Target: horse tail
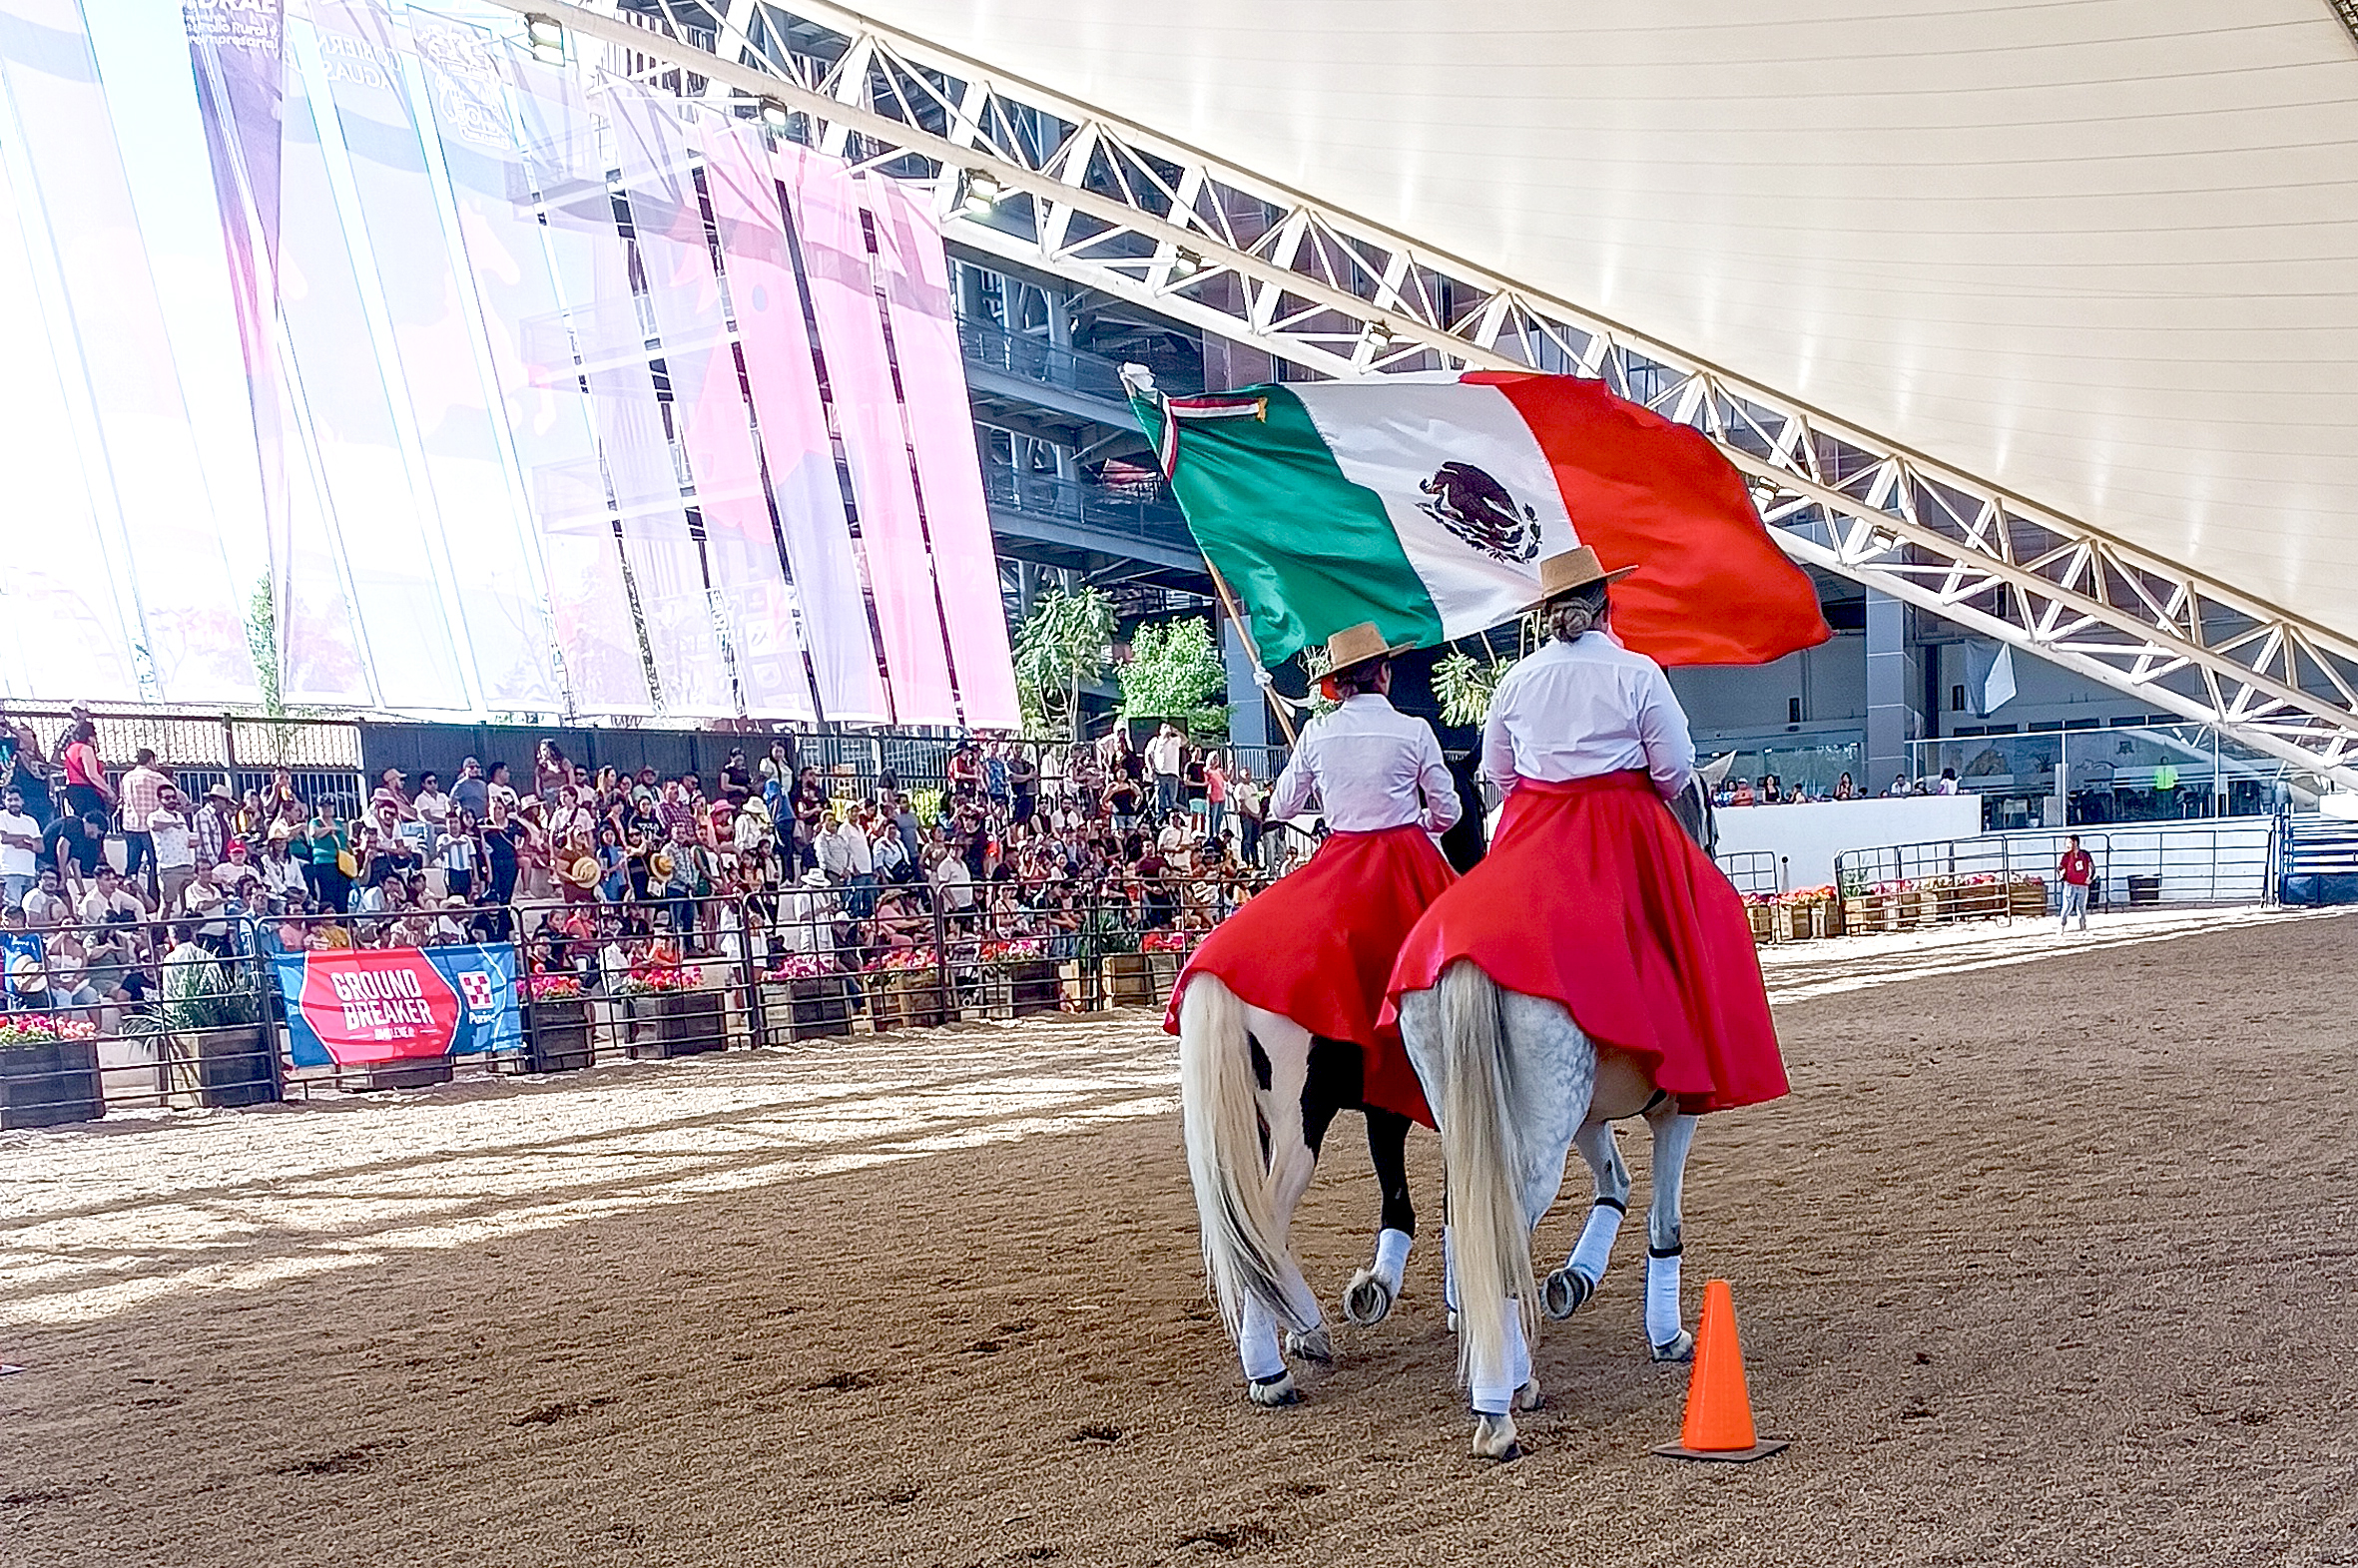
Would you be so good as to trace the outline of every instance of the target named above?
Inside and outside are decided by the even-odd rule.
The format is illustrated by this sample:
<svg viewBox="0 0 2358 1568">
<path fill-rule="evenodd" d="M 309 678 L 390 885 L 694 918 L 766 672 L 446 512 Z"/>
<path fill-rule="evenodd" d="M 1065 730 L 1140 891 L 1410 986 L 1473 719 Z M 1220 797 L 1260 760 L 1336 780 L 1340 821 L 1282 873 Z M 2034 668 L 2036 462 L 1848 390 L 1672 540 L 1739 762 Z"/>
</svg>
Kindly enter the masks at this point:
<svg viewBox="0 0 2358 1568">
<path fill-rule="evenodd" d="M 1470 960 L 1459 960 L 1443 972 L 1438 985 L 1443 1079 L 1439 1119 L 1446 1161 L 1449 1239 L 1454 1262 L 1460 1334 L 1459 1378 L 1471 1385 L 1476 1368 L 1506 1365 L 1508 1301 L 1519 1310 L 1526 1344 L 1535 1342 L 1537 1293 L 1521 1196 L 1521 1166 L 1508 1099 L 1509 1082 L 1496 986 L 1486 974 Z"/>
<path fill-rule="evenodd" d="M 1277 1321 L 1292 1322 L 1295 1314 L 1287 1304 L 1287 1281 L 1299 1277 L 1284 1249 L 1273 1241 L 1278 1232 L 1262 1151 L 1262 1136 L 1250 1034 L 1243 1004 L 1215 975 L 1199 974 L 1189 979 L 1180 1004 L 1180 1076 L 1185 1150 L 1198 1211 L 1204 1260 L 1212 1289 L 1231 1338 L 1240 1338 L 1247 1302 L 1258 1302 Z"/>
</svg>

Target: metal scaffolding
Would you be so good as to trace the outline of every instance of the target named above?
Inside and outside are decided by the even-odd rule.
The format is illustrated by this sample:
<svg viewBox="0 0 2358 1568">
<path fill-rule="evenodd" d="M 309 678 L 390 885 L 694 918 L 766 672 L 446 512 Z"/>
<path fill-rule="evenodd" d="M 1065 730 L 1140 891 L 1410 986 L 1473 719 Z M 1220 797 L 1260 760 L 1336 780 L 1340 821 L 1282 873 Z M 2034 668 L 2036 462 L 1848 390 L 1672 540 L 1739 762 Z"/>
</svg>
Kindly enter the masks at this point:
<svg viewBox="0 0 2358 1568">
<path fill-rule="evenodd" d="M 1532 369 L 1602 378 L 1615 391 L 1707 434 L 1750 480 L 1764 520 L 1789 556 L 1894 596 L 2351 787 L 2358 784 L 2358 643 L 2112 537 L 1568 302 L 1546 296 L 1093 108 L 1071 102 L 821 0 L 599 1 L 495 0 L 511 10 L 556 20 L 581 45 L 603 46 L 608 68 L 761 116 L 776 131 L 896 178 L 928 183 L 957 243 L 1134 302 L 1324 376 L 1458 369 Z"/>
</svg>

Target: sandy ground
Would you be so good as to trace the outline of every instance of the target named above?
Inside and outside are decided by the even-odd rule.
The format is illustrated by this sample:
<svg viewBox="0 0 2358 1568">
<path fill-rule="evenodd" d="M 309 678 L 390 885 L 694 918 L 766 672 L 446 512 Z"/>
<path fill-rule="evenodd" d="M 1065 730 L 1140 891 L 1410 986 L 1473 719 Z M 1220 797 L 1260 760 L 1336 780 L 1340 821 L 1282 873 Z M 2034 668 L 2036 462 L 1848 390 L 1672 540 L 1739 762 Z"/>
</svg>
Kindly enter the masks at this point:
<svg viewBox="0 0 2358 1568">
<path fill-rule="evenodd" d="M 2358 1563 L 2358 1365 L 2351 918 L 2207 914 L 2113 917 L 2084 939 L 2022 924 L 1806 944 L 1768 954 L 1795 1097 L 1707 1121 L 1688 1175 L 1688 1304 L 1713 1273 L 1734 1281 L 1758 1416 L 1790 1451 L 1747 1469 L 1681 1466 L 1645 1452 L 1677 1431 L 1684 1376 L 1643 1359 L 1634 1231 L 1597 1301 L 1539 1344 L 1550 1408 L 1524 1422 L 1528 1458 L 1505 1468 L 1473 1463 L 1438 1302 L 1438 1247 L 1421 1245 L 1400 1311 L 1303 1378 L 1310 1402 L 1281 1413 L 1249 1409 L 1198 1283 L 1167 1043 L 1143 1016 L 1005 1025 L 254 1112 L 161 1114 L 0 1140 L 0 1359 L 27 1369 L 0 1379 L 0 1563 L 137 1565 L 1167 1562 L 1645 1563 Z M 1298 1231 L 1312 1278 L 1331 1295 L 1368 1245 L 1375 1194 L 1347 1120 Z M 1439 1212 L 1435 1142 L 1411 1144 L 1430 1229 Z M 1562 1206 L 1541 1235 L 1559 1256 L 1580 1213 Z"/>
</svg>

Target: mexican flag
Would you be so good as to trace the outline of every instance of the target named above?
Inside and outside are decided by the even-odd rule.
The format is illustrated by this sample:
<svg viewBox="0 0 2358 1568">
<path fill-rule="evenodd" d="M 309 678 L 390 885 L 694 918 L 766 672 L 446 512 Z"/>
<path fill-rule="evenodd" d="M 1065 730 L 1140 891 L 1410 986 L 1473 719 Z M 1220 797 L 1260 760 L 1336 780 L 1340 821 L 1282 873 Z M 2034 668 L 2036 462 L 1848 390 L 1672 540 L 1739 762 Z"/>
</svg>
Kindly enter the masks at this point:
<svg viewBox="0 0 2358 1568">
<path fill-rule="evenodd" d="M 1372 620 L 1391 640 L 1433 645 L 1511 621 L 1532 599 L 1540 559 L 1588 544 L 1607 568 L 1639 567 L 1611 589 L 1616 636 L 1665 665 L 1761 664 L 1829 638 L 1811 580 L 1773 544 L 1738 473 L 1702 434 L 1613 395 L 1595 379 L 1475 371 L 1453 379 L 1391 377 L 1359 382 L 1268 384 L 1199 397 L 1161 398 L 1142 368 L 1124 367 L 1138 414 L 1200 547 L 1239 598 L 1267 666 L 1350 625 Z"/>
</svg>

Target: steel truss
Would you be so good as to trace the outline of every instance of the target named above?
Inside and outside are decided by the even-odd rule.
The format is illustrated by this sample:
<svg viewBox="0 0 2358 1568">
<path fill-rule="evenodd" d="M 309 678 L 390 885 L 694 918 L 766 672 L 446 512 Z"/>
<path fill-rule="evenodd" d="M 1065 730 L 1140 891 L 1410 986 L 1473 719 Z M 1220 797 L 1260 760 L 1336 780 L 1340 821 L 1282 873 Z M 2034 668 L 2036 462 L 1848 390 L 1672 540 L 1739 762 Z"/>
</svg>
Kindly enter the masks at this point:
<svg viewBox="0 0 2358 1568">
<path fill-rule="evenodd" d="M 821 0 L 707 0 L 495 1 L 512 10 L 555 17 L 583 42 L 606 45 L 609 69 L 760 114 L 779 132 L 899 179 L 929 182 L 959 244 L 1058 275 L 1328 376 L 1458 368 L 1532 369 L 1599 377 L 1616 391 L 1707 434 L 1750 479 L 1764 519 L 1789 556 L 1891 595 L 2349 786 L 2358 785 L 2358 643 L 1599 316 L 1509 281 L 1090 107 L 1066 100 Z M 717 55 L 683 40 L 714 37 Z"/>
</svg>

